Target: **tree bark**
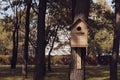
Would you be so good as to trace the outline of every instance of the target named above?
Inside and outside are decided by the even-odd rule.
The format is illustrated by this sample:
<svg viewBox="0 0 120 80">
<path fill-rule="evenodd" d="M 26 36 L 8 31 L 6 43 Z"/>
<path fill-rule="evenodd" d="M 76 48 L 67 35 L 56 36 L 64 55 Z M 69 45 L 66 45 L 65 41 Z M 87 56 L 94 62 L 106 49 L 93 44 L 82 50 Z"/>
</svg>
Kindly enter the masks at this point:
<svg viewBox="0 0 120 80">
<path fill-rule="evenodd" d="M 18 18 L 16 15 L 15 19 L 14 26 L 15 27 L 13 33 L 13 50 L 11 62 L 11 69 L 16 69 L 17 58 L 18 50 L 18 27 L 19 29 L 18 22 Z M 17 13 L 15 14 L 17 15 Z"/>
<path fill-rule="evenodd" d="M 28 57 L 28 53 L 29 39 L 29 25 L 30 19 L 29 21 L 30 17 L 30 11 L 32 0 L 27 0 L 29 1 L 26 1 L 27 7 L 26 14 L 26 18 L 25 22 L 26 20 L 25 29 L 25 35 L 24 48 L 24 55 L 23 53 L 24 60 L 23 69 L 22 67 L 23 80 L 25 80 L 26 77 L 27 79 L 27 71 Z"/>
<path fill-rule="evenodd" d="M 71 59 L 70 72 L 70 80 L 85 80 L 85 58 L 86 52 L 86 48 L 85 48 L 73 47 L 75 48 L 71 48 Z M 81 69 L 77 69 L 77 56 L 80 56 L 82 60 L 82 68 Z"/>
<path fill-rule="evenodd" d="M 46 43 L 45 38 L 45 20 L 46 6 L 46 0 L 39 0 L 39 10 L 38 19 L 37 34 L 37 52 L 35 56 L 35 69 L 34 76 L 34 80 L 44 80 L 45 72 L 45 68 L 46 70 L 45 65 L 45 41 Z"/>
<path fill-rule="evenodd" d="M 118 80 L 117 73 L 117 64 L 119 52 L 119 48 L 120 34 L 120 1 L 119 0 L 115 0 L 115 21 L 114 34 L 113 48 L 112 54 L 110 66 L 110 80 Z"/>
<path fill-rule="evenodd" d="M 76 3 L 74 3 L 75 5 L 76 6 L 72 5 L 74 6 L 73 9 L 75 6 L 75 10 L 71 10 L 76 12 L 73 12 L 74 16 L 73 14 L 74 18 L 73 16 L 75 22 L 78 18 L 80 18 L 85 21 L 87 21 L 89 14 L 89 12 L 90 0 L 75 0 Z"/>
<path fill-rule="evenodd" d="M 16 68 L 17 56 L 15 43 L 15 29 L 13 32 L 13 47 L 12 52 L 11 65 L 11 69 L 15 69 Z"/>
<path fill-rule="evenodd" d="M 85 80 L 85 62 L 86 48 L 84 47 L 71 47 L 71 57 L 70 72 L 70 80 Z M 81 19 L 85 21 L 87 21 L 89 12 L 90 0 L 71 0 L 73 1 L 72 4 L 73 2 L 72 6 L 73 10 L 72 9 L 73 13 L 72 15 L 73 17 L 73 22 L 74 22 L 78 19 L 80 18 Z M 81 67 L 83 68 L 79 69 L 76 68 L 77 64 L 77 58 L 76 60 L 77 56 L 79 56 L 81 58 L 81 62 L 82 66 Z"/>
</svg>

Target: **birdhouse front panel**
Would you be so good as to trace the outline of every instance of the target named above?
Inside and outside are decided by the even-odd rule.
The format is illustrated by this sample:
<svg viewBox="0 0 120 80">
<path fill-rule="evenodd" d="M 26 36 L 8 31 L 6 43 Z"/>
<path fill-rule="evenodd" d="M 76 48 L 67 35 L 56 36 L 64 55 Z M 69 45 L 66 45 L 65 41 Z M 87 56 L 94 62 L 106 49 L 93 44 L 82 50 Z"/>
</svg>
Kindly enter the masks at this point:
<svg viewBox="0 0 120 80">
<path fill-rule="evenodd" d="M 83 22 L 82 21 L 76 25 L 75 24 L 71 30 L 71 47 L 87 47 L 88 43 L 87 42 L 87 25 Z"/>
</svg>

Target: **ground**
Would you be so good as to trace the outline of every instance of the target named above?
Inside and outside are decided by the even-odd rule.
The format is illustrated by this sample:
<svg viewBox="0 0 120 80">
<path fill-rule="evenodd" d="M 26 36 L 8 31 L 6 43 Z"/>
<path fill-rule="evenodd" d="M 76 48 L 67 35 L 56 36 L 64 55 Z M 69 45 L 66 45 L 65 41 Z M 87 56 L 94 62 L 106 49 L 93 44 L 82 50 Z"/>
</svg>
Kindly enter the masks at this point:
<svg viewBox="0 0 120 80">
<path fill-rule="evenodd" d="M 86 80 L 109 80 L 109 66 L 87 66 L 86 69 Z M 11 70 L 9 66 L 0 66 L 0 80 L 22 80 L 21 70 L 22 70 L 21 66 L 17 66 L 17 69 L 15 70 Z M 69 74 L 69 71 L 68 66 L 64 66 L 60 67 L 53 67 L 53 71 L 51 72 L 47 72 L 45 79 L 46 80 L 69 80 L 68 78 Z M 33 67 L 29 67 L 28 70 L 28 79 L 26 80 L 32 80 L 33 72 Z M 120 66 L 117 67 L 119 67 L 118 70 L 118 75 L 119 79 L 117 80 L 120 80 Z"/>
</svg>

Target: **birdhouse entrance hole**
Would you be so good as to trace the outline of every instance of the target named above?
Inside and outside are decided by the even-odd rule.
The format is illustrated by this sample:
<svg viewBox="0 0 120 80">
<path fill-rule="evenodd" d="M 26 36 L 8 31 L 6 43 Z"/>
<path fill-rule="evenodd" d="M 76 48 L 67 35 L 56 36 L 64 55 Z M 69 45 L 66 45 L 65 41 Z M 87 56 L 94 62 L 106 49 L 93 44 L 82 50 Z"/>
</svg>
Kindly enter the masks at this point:
<svg viewBox="0 0 120 80">
<path fill-rule="evenodd" d="M 78 31 L 81 31 L 81 27 L 79 25 L 77 28 Z"/>
</svg>

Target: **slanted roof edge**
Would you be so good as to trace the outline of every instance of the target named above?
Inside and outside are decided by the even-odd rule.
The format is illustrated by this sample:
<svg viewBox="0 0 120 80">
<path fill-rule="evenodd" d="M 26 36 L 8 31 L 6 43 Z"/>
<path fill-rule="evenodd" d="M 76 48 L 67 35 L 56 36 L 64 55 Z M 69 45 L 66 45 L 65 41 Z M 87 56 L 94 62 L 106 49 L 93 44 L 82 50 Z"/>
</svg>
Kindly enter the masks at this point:
<svg viewBox="0 0 120 80">
<path fill-rule="evenodd" d="M 89 26 L 86 21 L 83 20 L 79 18 L 74 22 L 73 23 L 70 27 L 69 30 L 70 30 L 76 25 L 80 22 L 82 21 L 84 23 L 89 27 Z"/>
</svg>

